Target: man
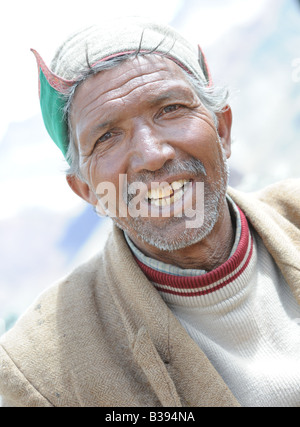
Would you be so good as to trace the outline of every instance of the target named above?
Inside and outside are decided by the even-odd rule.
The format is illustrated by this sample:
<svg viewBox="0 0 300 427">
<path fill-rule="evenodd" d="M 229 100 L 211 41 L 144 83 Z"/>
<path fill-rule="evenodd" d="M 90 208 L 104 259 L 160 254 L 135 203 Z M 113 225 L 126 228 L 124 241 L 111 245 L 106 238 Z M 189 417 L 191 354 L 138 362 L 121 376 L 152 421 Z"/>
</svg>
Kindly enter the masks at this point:
<svg viewBox="0 0 300 427">
<path fill-rule="evenodd" d="M 71 165 L 66 177 L 72 190 L 102 213 L 112 217 L 115 226 L 103 252 L 46 291 L 1 341 L 0 392 L 5 406 L 144 406 L 150 407 L 211 406 L 300 406 L 300 337 L 298 320 L 300 316 L 300 182 L 289 180 L 249 196 L 228 188 L 227 160 L 230 156 L 232 114 L 225 93 L 214 88 L 202 51 L 193 47 L 171 28 L 136 17 L 86 29 L 70 37 L 59 49 L 49 70 L 35 50 L 38 63 L 41 106 L 46 128 Z"/>
</svg>

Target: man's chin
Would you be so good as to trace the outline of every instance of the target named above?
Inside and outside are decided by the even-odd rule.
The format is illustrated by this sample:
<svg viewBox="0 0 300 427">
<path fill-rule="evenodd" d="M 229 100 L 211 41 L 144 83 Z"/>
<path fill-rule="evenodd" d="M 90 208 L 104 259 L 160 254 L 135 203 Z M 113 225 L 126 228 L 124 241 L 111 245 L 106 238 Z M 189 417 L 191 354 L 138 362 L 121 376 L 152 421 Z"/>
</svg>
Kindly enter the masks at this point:
<svg viewBox="0 0 300 427">
<path fill-rule="evenodd" d="M 208 236 L 212 230 L 215 224 L 215 221 L 210 221 L 210 223 L 205 223 L 200 227 L 188 227 L 187 224 L 192 220 L 185 218 L 173 218 L 175 217 L 162 221 L 146 221 L 142 218 L 134 218 L 130 224 L 121 224 L 116 221 L 114 221 L 117 226 L 127 233 L 128 236 L 134 241 L 140 241 L 141 243 L 145 243 L 161 251 L 167 251 L 171 252 L 186 248 L 200 242 Z"/>
</svg>

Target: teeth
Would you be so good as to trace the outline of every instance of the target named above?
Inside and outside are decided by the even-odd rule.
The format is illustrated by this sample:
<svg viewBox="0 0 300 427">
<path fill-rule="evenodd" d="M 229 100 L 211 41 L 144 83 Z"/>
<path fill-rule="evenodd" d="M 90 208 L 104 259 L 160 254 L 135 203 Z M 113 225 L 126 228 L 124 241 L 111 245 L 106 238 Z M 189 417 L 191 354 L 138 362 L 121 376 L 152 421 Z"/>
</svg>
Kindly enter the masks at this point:
<svg viewBox="0 0 300 427">
<path fill-rule="evenodd" d="M 148 191 L 148 199 L 151 199 L 151 201 L 162 201 L 162 199 L 167 198 L 166 200 L 172 200 L 173 195 L 170 199 L 170 197 L 174 191 L 178 190 L 182 188 L 187 184 L 190 182 L 187 180 L 178 180 L 180 181 L 175 181 L 169 185 L 164 186 L 166 187 L 160 188 L 162 187 L 152 189 Z M 158 206 L 162 206 L 162 204 L 158 204 L 154 203 Z M 179 197 L 179 198 L 183 195 L 181 194 Z M 179 199 L 177 198 L 177 199 L 175 201 Z M 167 204 L 169 204 L 168 201 Z M 177 194 L 176 192 L 175 195 Z"/>
<path fill-rule="evenodd" d="M 155 205 L 156 206 L 167 206 L 165 205 L 170 204 L 166 201 L 170 199 L 170 198 L 168 199 L 153 199 L 151 200 L 151 204 Z"/>
<path fill-rule="evenodd" d="M 181 190 L 179 191 L 176 193 L 175 193 L 173 197 L 174 197 L 174 202 L 178 201 L 182 196 L 184 193 L 184 192 L 185 191 Z"/>
<path fill-rule="evenodd" d="M 173 189 L 173 190 L 177 190 L 181 188 L 184 184 L 184 183 L 188 181 L 181 180 L 179 181 L 174 181 L 171 185 Z"/>
<path fill-rule="evenodd" d="M 161 189 L 160 187 L 159 192 L 159 198 L 169 197 L 172 193 L 173 195 L 173 190 L 171 186 L 167 186 Z"/>
</svg>

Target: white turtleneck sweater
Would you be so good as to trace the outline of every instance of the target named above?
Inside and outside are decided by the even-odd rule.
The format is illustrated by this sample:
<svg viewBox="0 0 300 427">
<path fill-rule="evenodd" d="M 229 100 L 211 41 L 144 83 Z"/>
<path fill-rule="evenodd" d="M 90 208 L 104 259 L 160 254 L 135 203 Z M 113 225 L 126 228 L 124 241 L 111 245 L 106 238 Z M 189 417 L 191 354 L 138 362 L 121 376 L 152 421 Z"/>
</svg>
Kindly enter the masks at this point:
<svg viewBox="0 0 300 427">
<path fill-rule="evenodd" d="M 279 269 L 265 247 L 261 239 L 249 226 L 245 217 L 229 198 L 229 203 L 236 222 L 236 237 L 234 247 L 229 260 L 217 269 L 208 273 L 200 270 L 184 270 L 150 259 L 140 252 L 126 236 L 127 241 L 133 252 L 140 267 L 158 290 L 165 301 L 189 334 L 207 356 L 243 407 L 300 407 L 300 309 Z"/>
</svg>

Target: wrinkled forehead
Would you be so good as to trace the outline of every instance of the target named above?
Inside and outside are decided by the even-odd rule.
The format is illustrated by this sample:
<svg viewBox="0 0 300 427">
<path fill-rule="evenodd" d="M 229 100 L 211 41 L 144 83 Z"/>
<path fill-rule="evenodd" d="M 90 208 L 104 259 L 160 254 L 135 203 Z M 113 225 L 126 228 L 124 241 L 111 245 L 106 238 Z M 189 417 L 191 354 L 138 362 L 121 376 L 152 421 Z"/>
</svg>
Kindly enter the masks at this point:
<svg viewBox="0 0 300 427">
<path fill-rule="evenodd" d="M 169 59 L 158 55 L 149 55 L 145 56 L 140 56 L 126 60 L 112 69 L 103 71 L 93 75 L 83 81 L 76 91 L 70 109 L 70 118 L 71 126 L 73 130 L 78 126 L 83 125 L 88 128 L 88 124 L 92 122 L 94 118 L 98 121 L 101 116 L 102 122 L 112 121 L 112 115 L 116 119 L 119 111 L 124 115 L 124 109 L 129 106 L 134 106 L 137 114 L 143 106 L 154 106 L 167 101 L 176 99 L 182 102 L 188 99 L 191 101 L 196 99 L 197 95 L 187 79 L 186 74 L 178 65 Z"/>
<path fill-rule="evenodd" d="M 129 91 L 138 86 L 148 85 L 157 81 L 161 81 L 161 86 L 156 87 L 156 91 L 163 90 L 163 82 L 180 81 L 189 84 L 186 71 L 180 66 L 169 58 L 155 54 L 151 54 L 144 56 L 135 56 L 126 58 L 107 69 L 101 70 L 101 66 L 88 77 L 79 84 L 77 89 L 74 94 L 73 101 L 79 97 L 84 97 L 88 91 L 94 92 L 96 88 L 98 93 L 102 91 L 104 95 L 109 93 L 113 96 L 123 92 Z"/>
</svg>

